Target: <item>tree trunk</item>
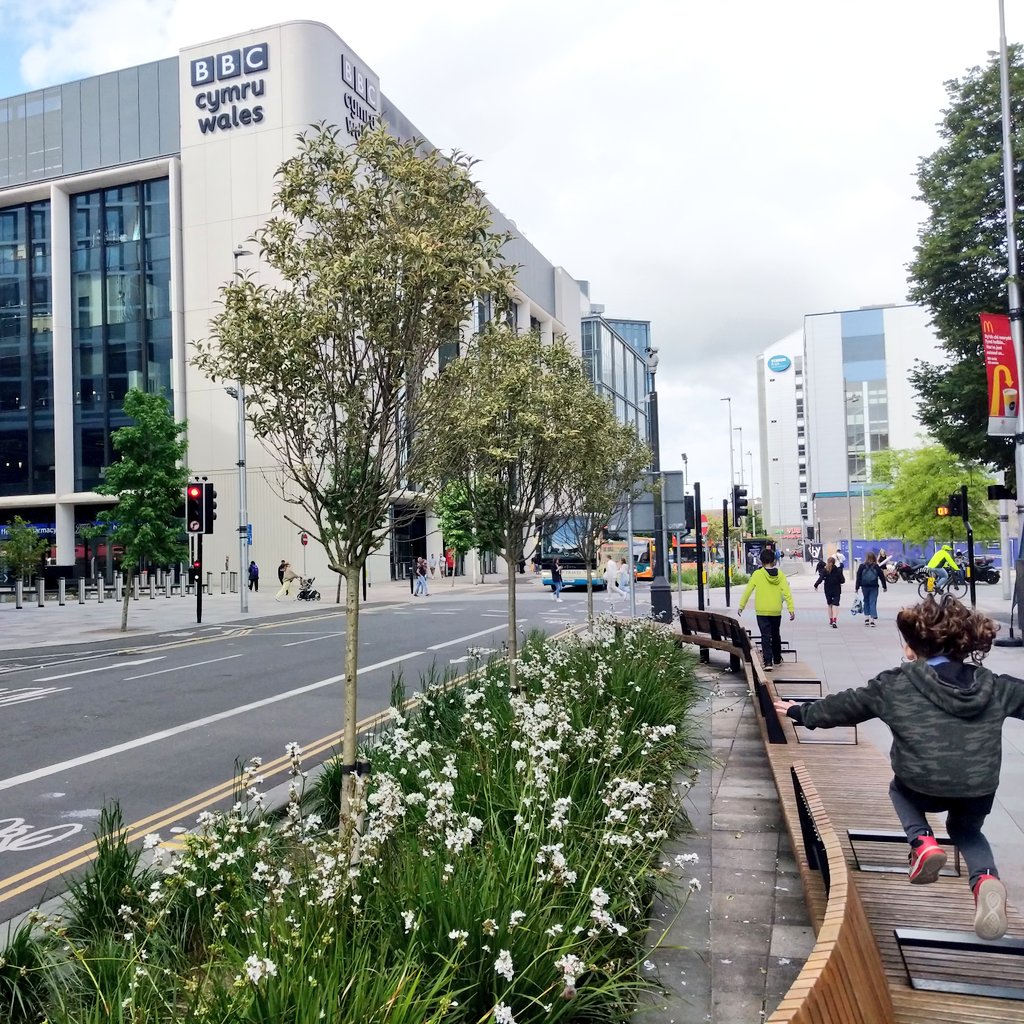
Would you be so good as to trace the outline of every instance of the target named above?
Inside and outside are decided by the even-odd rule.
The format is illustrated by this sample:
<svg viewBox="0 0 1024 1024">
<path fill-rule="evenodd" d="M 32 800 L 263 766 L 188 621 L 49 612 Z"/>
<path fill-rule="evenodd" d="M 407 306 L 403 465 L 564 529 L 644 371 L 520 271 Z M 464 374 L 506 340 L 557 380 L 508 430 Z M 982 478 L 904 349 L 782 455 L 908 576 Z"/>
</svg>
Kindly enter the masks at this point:
<svg viewBox="0 0 1024 1024">
<path fill-rule="evenodd" d="M 358 645 L 359 598 L 359 566 L 348 564 L 344 570 L 346 589 L 346 629 L 342 763 L 348 769 L 342 780 L 340 826 L 340 836 L 343 841 L 352 834 L 354 823 L 351 813 L 355 800 L 357 780 L 354 769 L 356 757 L 357 727 Z"/>
<path fill-rule="evenodd" d="M 514 693 L 517 691 L 517 680 L 516 661 L 518 652 L 516 610 L 516 585 L 514 568 L 510 555 L 506 555 L 508 562 L 508 630 L 507 653 L 509 668 L 509 679 L 510 691 Z"/>
<path fill-rule="evenodd" d="M 120 632 L 127 632 L 128 612 L 131 593 L 129 573 L 123 572 L 124 589 Z"/>
</svg>

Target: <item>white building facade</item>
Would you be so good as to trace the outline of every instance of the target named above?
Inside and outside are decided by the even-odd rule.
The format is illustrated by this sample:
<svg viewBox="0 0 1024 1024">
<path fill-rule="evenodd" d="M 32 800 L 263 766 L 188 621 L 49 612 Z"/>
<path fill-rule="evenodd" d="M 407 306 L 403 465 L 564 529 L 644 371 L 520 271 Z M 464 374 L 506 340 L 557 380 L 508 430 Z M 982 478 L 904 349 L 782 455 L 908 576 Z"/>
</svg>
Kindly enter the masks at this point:
<svg viewBox="0 0 1024 1024">
<path fill-rule="evenodd" d="M 818 540 L 834 545 L 864 535 L 864 521 L 870 511 L 872 460 L 881 450 L 918 448 L 928 442 L 917 415 L 917 398 L 908 375 L 917 360 L 936 361 L 942 357 L 924 308 L 909 304 L 870 307 L 805 315 L 803 330 L 785 338 L 758 358 L 763 484 L 770 508 L 774 496 L 775 510 L 766 516 L 768 527 L 796 535 L 796 528 L 814 527 Z M 785 355 L 793 364 L 783 374 L 769 370 L 773 355 Z"/>
<path fill-rule="evenodd" d="M 52 534 L 57 566 L 92 575 L 97 554 L 80 532 L 109 501 L 94 492 L 105 466 L 114 460 L 109 435 L 126 421 L 120 406 L 130 386 L 167 394 L 177 418 L 188 420 L 189 469 L 212 480 L 218 493 L 217 532 L 206 540 L 206 568 L 239 570 L 236 400 L 190 365 L 190 345 L 207 337 L 221 287 L 236 270 L 262 275 L 256 256 L 234 254 L 271 215 L 276 169 L 295 151 L 297 135 L 323 120 L 355 138 L 365 125 L 382 118 L 400 138 L 424 137 L 383 92 L 375 71 L 328 26 L 298 20 L 188 47 L 173 58 L 0 101 L 0 523 L 17 514 Z M 591 308 L 583 286 L 517 234 L 505 249 L 509 262 L 520 265 L 513 317 L 520 330 L 537 329 L 546 340 L 564 334 L 581 354 L 581 316 Z M 298 528 L 285 521 L 279 470 L 267 452 L 251 436 L 247 443 L 248 516 L 254 537 L 249 554 L 269 573 L 283 557 L 328 581 L 326 555 L 315 543 L 301 548 Z M 401 576 L 414 555 L 442 550 L 435 522 L 423 516 L 370 560 L 368 584 Z M 516 230 L 502 214 L 494 210 L 495 230 Z M 492 316 L 489 302 L 480 302 L 476 323 Z"/>
</svg>

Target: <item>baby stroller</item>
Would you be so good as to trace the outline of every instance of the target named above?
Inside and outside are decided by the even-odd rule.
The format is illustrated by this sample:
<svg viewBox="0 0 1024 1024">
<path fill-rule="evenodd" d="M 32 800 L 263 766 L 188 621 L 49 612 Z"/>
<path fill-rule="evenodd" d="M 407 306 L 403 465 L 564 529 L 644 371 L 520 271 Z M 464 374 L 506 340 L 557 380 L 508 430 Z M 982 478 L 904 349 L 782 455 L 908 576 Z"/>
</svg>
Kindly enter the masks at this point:
<svg viewBox="0 0 1024 1024">
<path fill-rule="evenodd" d="M 321 597 L 320 592 L 312 587 L 316 577 L 300 577 L 300 588 L 297 594 L 297 600 L 310 601 L 320 601 Z"/>
</svg>

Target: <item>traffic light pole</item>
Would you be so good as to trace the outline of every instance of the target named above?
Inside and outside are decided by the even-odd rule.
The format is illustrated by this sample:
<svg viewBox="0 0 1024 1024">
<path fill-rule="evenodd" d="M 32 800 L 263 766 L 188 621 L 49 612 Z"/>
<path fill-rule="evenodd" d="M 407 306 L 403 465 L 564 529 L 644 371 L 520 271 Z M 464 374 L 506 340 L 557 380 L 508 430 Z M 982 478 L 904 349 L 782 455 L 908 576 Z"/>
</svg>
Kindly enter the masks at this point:
<svg viewBox="0 0 1024 1024">
<path fill-rule="evenodd" d="M 976 610 L 976 591 L 974 545 L 973 531 L 969 519 L 968 490 L 967 485 L 961 485 L 960 491 L 962 516 L 965 527 L 968 550 L 968 580 L 970 591 L 970 598 L 972 610 Z"/>
<path fill-rule="evenodd" d="M 197 624 L 201 624 L 202 620 L 203 562 L 203 533 L 197 534 L 197 553 L 196 560 L 198 563 L 198 567 L 196 575 L 196 596 L 197 600 L 196 604 Z"/>
<path fill-rule="evenodd" d="M 705 610 L 704 579 L 704 560 L 703 537 L 702 533 L 697 537 L 696 550 L 697 582 L 698 596 L 698 610 Z M 700 492 L 700 482 L 694 482 L 694 495 L 695 519 L 697 524 L 702 524 L 702 518 Z"/>
<path fill-rule="evenodd" d="M 722 508 L 723 536 L 724 558 L 725 590 L 725 604 L 726 608 L 731 607 L 730 602 L 730 552 L 729 547 L 730 543 L 729 530 L 729 514 L 728 501 L 723 499 Z"/>
</svg>

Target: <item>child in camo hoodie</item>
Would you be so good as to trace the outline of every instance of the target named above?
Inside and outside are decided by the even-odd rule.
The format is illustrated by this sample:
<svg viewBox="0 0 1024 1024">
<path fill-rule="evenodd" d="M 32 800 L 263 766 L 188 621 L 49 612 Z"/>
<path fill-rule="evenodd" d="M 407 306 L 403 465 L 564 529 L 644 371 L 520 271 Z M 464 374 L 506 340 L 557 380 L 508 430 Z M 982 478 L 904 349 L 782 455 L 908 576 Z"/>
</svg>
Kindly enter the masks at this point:
<svg viewBox="0 0 1024 1024">
<path fill-rule="evenodd" d="M 879 717 L 892 731 L 891 761 L 895 773 L 888 792 L 911 845 L 909 879 L 912 884 L 934 883 L 945 865 L 946 853 L 937 843 L 924 815 L 946 811 L 948 834 L 964 856 L 976 905 L 974 928 L 980 938 L 993 941 L 1006 933 L 1006 891 L 998 876 L 991 848 L 980 828 L 993 805 L 1000 774 L 1002 724 L 1007 717 L 1024 718 L 1024 681 L 1011 676 L 994 674 L 979 664 L 990 649 L 998 627 L 990 618 L 969 610 L 953 597 L 927 598 L 922 604 L 901 610 L 896 618 L 907 660 L 898 667 L 883 672 L 861 688 L 846 690 L 807 704 L 778 700 L 774 708 L 809 728 L 849 725 Z"/>
</svg>

